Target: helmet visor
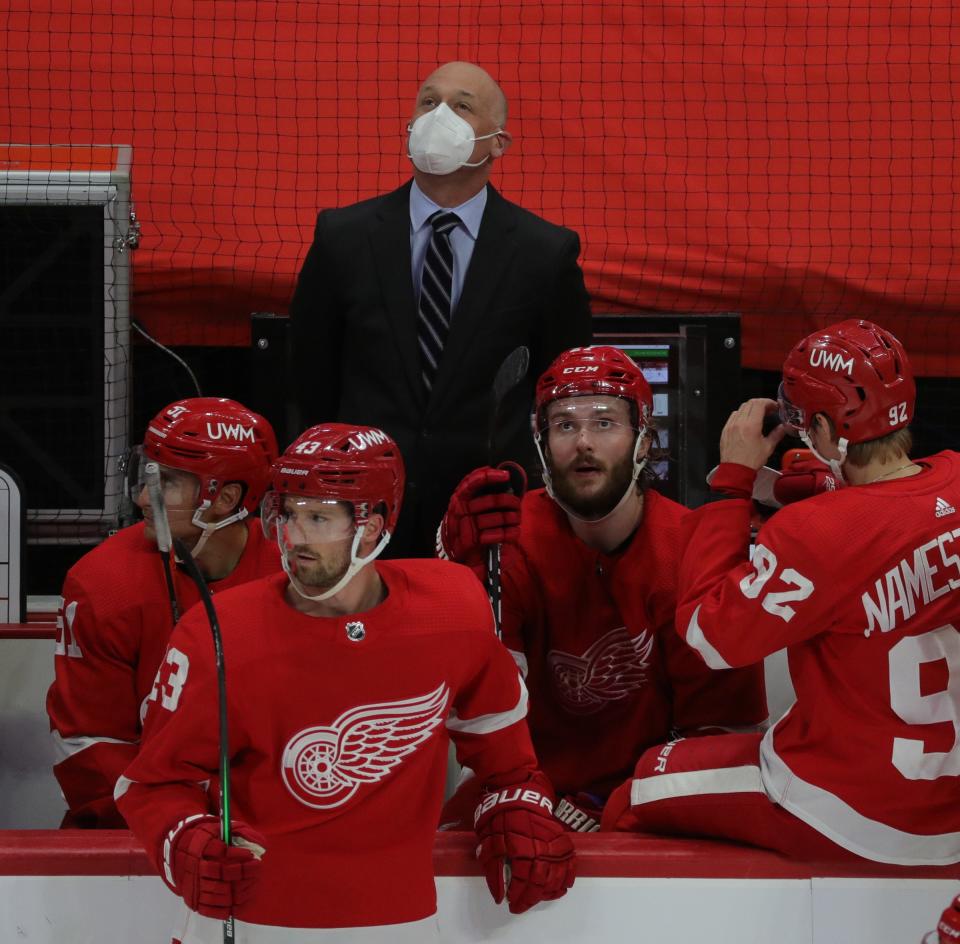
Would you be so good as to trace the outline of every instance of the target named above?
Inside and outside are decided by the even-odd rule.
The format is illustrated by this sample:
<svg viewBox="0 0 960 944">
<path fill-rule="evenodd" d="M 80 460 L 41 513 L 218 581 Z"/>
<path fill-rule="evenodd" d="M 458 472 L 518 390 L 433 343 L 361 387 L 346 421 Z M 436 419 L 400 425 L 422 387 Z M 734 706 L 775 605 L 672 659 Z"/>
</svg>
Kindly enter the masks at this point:
<svg viewBox="0 0 960 944">
<path fill-rule="evenodd" d="M 165 502 L 171 505 L 190 504 L 195 503 L 199 493 L 200 482 L 197 476 L 189 472 L 172 468 L 158 463 L 160 475 L 160 482 Z M 123 477 L 124 487 L 131 500 L 136 503 L 147 485 L 146 465 L 151 461 L 144 453 L 142 444 L 130 449 L 120 460 L 119 470 Z"/>
<path fill-rule="evenodd" d="M 569 397 L 551 402 L 546 410 L 541 431 L 549 433 L 550 440 L 556 443 L 575 439 L 585 432 L 592 436 L 603 437 L 611 436 L 623 430 L 636 430 L 630 419 L 632 413 L 626 400 L 606 395 Z"/>
<path fill-rule="evenodd" d="M 264 532 L 268 538 L 281 540 L 284 546 L 329 544 L 351 539 L 356 531 L 353 514 L 349 503 L 335 500 L 301 496 L 271 491 L 264 498 L 261 504 L 261 521 Z"/>
<path fill-rule="evenodd" d="M 790 401 L 785 391 L 783 381 L 779 386 L 777 398 L 779 407 L 779 418 L 789 435 L 798 436 L 809 427 L 804 410 Z"/>
</svg>

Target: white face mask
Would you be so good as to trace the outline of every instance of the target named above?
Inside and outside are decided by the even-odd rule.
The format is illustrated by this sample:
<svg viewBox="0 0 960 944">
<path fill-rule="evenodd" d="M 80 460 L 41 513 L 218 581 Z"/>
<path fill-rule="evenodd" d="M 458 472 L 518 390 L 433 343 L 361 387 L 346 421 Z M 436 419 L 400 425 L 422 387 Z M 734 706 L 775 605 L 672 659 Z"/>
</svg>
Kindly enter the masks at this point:
<svg viewBox="0 0 960 944">
<path fill-rule="evenodd" d="M 488 159 L 489 155 L 479 162 L 469 163 L 475 142 L 488 139 L 502 133 L 499 129 L 489 134 L 475 137 L 471 126 L 451 110 L 444 102 L 419 117 L 408 128 L 408 155 L 417 169 L 427 174 L 444 175 L 452 173 L 461 167 L 479 167 Z"/>
</svg>

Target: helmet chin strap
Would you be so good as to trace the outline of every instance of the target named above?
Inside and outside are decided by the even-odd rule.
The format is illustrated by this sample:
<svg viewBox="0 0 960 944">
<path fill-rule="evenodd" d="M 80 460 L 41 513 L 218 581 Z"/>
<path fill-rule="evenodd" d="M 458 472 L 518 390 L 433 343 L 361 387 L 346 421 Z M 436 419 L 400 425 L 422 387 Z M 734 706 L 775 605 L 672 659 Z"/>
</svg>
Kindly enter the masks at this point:
<svg viewBox="0 0 960 944">
<path fill-rule="evenodd" d="M 358 557 L 357 553 L 363 532 L 362 528 L 357 529 L 351 545 L 351 560 L 344 574 L 333 587 L 317 595 L 308 594 L 302 587 L 289 564 L 286 548 L 281 533 L 281 529 L 277 528 L 277 542 L 280 550 L 282 566 L 289 579 L 292 587 L 298 595 L 307 600 L 318 602 L 324 601 L 340 592 L 361 569 L 375 559 L 383 551 L 392 536 L 385 530 L 379 542 L 372 552 L 365 558 Z"/>
<path fill-rule="evenodd" d="M 196 544 L 191 551 L 191 556 L 196 560 L 210 537 L 214 532 L 230 525 L 247 517 L 248 511 L 242 507 L 226 518 L 216 522 L 208 522 L 203 520 L 202 516 L 211 505 L 211 501 L 207 499 L 202 502 L 194 512 L 191 520 L 193 525 L 201 529 L 202 533 Z"/>
<path fill-rule="evenodd" d="M 812 441 L 807 430 L 800 430 L 799 435 L 801 439 L 819 461 L 823 463 L 829 467 L 839 483 L 846 484 L 846 480 L 843 474 L 842 467 L 846 459 L 849 441 L 841 436 L 838 440 L 837 447 L 840 454 L 838 459 L 827 459 L 817 450 Z"/>
<path fill-rule="evenodd" d="M 633 469 L 630 481 L 621 498 L 611 510 L 599 518 L 591 518 L 585 517 L 574 510 L 557 496 L 554 490 L 551 473 L 542 448 L 540 433 L 535 436 L 535 443 L 541 463 L 545 488 L 548 494 L 561 508 L 569 516 L 581 522 L 591 525 L 598 525 L 606 521 L 619 513 L 634 492 L 637 480 L 641 472 L 647 463 L 647 456 L 639 461 L 638 454 L 640 449 L 647 436 L 647 430 L 645 429 L 638 434 L 633 452 Z"/>
</svg>

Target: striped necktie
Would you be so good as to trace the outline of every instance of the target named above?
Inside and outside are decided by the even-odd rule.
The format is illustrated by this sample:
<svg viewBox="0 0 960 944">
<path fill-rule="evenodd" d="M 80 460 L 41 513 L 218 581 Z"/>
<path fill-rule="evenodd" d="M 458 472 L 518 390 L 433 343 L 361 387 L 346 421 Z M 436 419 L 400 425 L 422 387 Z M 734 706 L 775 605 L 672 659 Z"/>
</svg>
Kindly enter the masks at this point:
<svg viewBox="0 0 960 944">
<path fill-rule="evenodd" d="M 429 218 L 433 231 L 424 261 L 421 278 L 418 331 L 421 360 L 421 374 L 427 393 L 431 391 L 438 369 L 443 350 L 447 340 L 452 312 L 453 262 L 453 253 L 450 241 L 450 233 L 461 221 L 456 214 L 442 210 L 436 212 Z"/>
</svg>

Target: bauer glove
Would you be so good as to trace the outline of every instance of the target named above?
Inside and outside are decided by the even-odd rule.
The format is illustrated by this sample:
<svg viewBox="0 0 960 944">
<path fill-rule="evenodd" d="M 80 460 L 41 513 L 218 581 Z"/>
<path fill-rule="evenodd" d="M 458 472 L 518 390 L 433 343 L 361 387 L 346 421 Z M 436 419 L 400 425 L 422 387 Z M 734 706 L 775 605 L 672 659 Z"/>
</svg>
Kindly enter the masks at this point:
<svg viewBox="0 0 960 944">
<path fill-rule="evenodd" d="M 475 828 L 479 841 L 477 855 L 493 898 L 499 905 L 506 898 L 510 911 L 515 914 L 522 913 L 540 902 L 561 898 L 574 883 L 576 862 L 573 844 L 563 825 L 554 818 L 552 796 L 543 775 L 535 775 L 526 782 L 484 793 L 475 813 Z"/>
<path fill-rule="evenodd" d="M 485 548 L 498 544 L 516 543 L 519 537 L 521 499 L 526 486 L 526 477 L 522 468 L 514 463 L 503 463 L 500 468 L 484 467 L 469 473 L 458 485 L 451 498 L 437 535 L 437 557 L 477 567 L 483 564 Z"/>
<path fill-rule="evenodd" d="M 231 826 L 235 845 L 226 846 L 220 838 L 220 824 L 216 817 L 203 815 L 182 820 L 169 833 L 163 845 L 163 876 L 176 893 L 181 896 L 188 907 L 202 915 L 216 919 L 225 919 L 248 900 L 259 871 L 266 840 L 259 832 L 240 822 L 234 822 Z"/>
</svg>

